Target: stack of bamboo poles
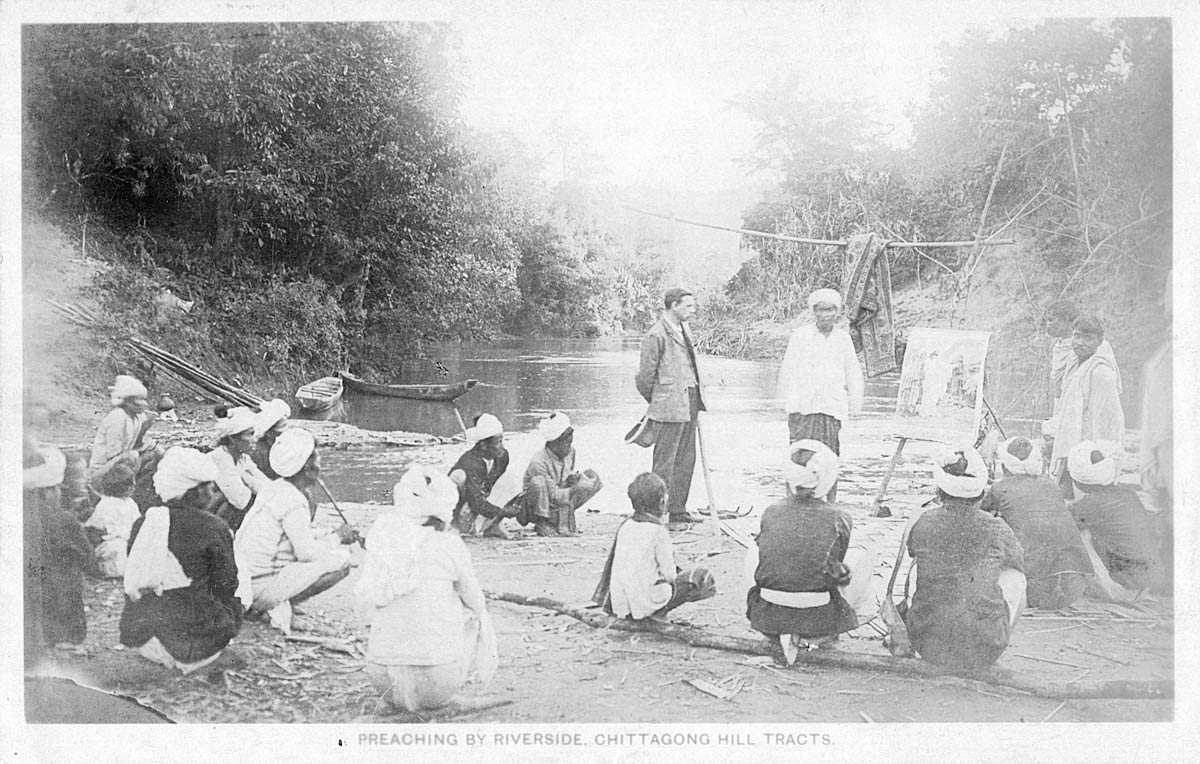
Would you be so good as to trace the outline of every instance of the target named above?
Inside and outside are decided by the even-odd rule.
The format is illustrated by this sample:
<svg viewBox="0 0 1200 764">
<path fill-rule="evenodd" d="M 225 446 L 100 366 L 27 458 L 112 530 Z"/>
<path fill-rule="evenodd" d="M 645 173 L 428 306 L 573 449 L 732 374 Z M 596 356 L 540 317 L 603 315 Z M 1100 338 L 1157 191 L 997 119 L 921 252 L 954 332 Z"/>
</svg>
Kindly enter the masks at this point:
<svg viewBox="0 0 1200 764">
<path fill-rule="evenodd" d="M 262 399 L 196 367 L 183 359 L 150 343 L 135 337 L 129 337 L 125 343 L 145 358 L 154 366 L 170 374 L 193 392 L 205 398 L 214 398 L 228 403 L 256 408 L 261 405 Z M 99 318 L 84 305 L 61 303 L 49 298 L 48 302 L 57 312 L 71 322 L 87 328 L 96 328 Z"/>
</svg>

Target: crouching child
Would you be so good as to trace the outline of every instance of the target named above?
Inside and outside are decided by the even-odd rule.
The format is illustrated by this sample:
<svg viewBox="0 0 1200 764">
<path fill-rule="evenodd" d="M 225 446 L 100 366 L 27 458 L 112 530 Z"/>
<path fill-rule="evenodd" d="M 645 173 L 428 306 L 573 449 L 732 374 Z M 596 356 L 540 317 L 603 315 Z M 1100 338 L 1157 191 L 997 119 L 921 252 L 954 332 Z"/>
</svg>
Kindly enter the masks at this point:
<svg viewBox="0 0 1200 764">
<path fill-rule="evenodd" d="M 647 618 L 663 620 L 668 612 L 685 603 L 711 598 L 716 594 L 715 580 L 711 573 L 701 566 L 684 572 L 675 566 L 671 540 L 664 522 L 667 504 L 666 483 L 654 473 L 644 473 L 637 476 L 627 490 L 634 512 L 618 529 L 599 584 L 592 599 L 610 614 L 636 620 Z"/>
</svg>

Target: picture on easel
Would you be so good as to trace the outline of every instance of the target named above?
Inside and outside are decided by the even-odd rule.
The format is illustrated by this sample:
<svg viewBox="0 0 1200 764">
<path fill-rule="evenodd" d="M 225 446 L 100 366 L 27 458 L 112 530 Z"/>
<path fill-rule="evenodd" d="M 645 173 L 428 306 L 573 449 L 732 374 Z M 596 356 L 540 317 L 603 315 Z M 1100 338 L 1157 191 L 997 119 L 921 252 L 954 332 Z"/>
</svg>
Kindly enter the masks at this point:
<svg viewBox="0 0 1200 764">
<path fill-rule="evenodd" d="M 973 441 L 978 431 L 983 409 L 983 379 L 990 332 L 927 328 L 914 328 L 910 331 L 905 352 L 896 409 L 900 435 L 907 438 L 931 440 L 948 443 Z"/>
</svg>

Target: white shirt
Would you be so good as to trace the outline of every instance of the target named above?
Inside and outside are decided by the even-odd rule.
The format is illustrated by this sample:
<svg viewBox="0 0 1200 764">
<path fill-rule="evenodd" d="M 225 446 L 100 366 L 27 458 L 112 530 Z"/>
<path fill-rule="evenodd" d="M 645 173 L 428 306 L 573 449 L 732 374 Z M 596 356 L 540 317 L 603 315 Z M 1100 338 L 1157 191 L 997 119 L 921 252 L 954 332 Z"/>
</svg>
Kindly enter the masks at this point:
<svg viewBox="0 0 1200 764">
<path fill-rule="evenodd" d="M 610 583 L 611 605 L 616 616 L 639 619 L 650 615 L 669 601 L 673 591 L 671 583 L 676 575 L 672 546 L 667 529 L 663 525 L 629 520 L 623 523 L 617 534 Z"/>
<path fill-rule="evenodd" d="M 130 537 L 132 526 L 141 516 L 138 506 L 132 498 L 122 497 L 103 496 L 98 502 L 95 509 L 84 525 L 88 528 L 96 528 L 104 533 L 104 540 L 122 539 L 126 540 Z"/>
<path fill-rule="evenodd" d="M 217 486 L 231 505 L 240 510 L 245 509 L 255 495 L 263 490 L 271 481 L 256 466 L 249 454 L 244 453 L 235 461 L 226 447 L 220 445 L 208 454 L 218 471 Z"/>
<path fill-rule="evenodd" d="M 849 334 L 839 327 L 834 327 L 828 335 L 822 334 L 813 323 L 799 326 L 792 334 L 781 365 L 779 380 L 779 395 L 787 412 L 802 414 L 826 414 L 844 422 L 850 413 L 857 413 L 861 410 L 864 390 L 863 374 Z"/>
<path fill-rule="evenodd" d="M 341 545 L 337 534 L 313 527 L 307 496 L 286 480 L 280 478 L 273 481 L 261 492 L 237 531 L 234 547 L 237 566 L 254 577 L 270 574 L 292 562 L 312 562 L 323 553 L 337 549 Z"/>
</svg>

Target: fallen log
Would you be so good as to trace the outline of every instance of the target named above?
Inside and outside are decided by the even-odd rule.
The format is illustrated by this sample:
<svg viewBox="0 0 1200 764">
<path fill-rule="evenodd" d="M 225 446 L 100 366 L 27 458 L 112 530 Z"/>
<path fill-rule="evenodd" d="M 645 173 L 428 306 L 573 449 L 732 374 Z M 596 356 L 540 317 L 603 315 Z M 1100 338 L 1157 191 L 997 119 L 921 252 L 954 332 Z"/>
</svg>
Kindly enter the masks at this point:
<svg viewBox="0 0 1200 764">
<path fill-rule="evenodd" d="M 1026 678 L 996 667 L 969 672 L 951 673 L 919 659 L 858 654 L 834 650 L 806 650 L 799 653 L 795 664 L 883 672 L 953 681 L 968 687 L 978 682 L 1010 689 L 1041 697 L 1057 699 L 1120 699 L 1151 700 L 1174 698 L 1174 681 L 1169 680 L 1050 681 Z M 547 597 L 533 597 L 505 592 L 484 591 L 488 599 L 551 610 L 574 618 L 596 628 L 656 634 L 694 646 L 757 655 L 773 655 L 773 646 L 766 638 L 756 639 L 717 634 L 696 627 L 648 620 L 636 621 L 610 616 L 600 610 L 591 610 L 572 606 Z"/>
</svg>

